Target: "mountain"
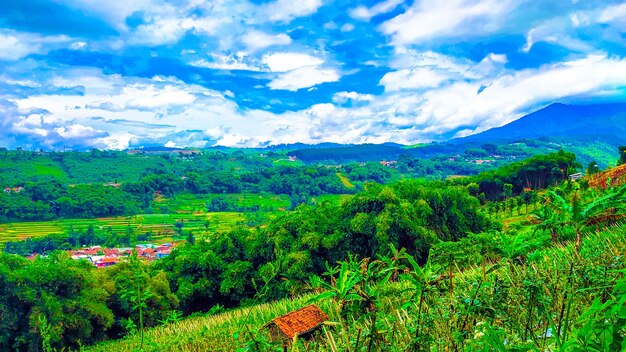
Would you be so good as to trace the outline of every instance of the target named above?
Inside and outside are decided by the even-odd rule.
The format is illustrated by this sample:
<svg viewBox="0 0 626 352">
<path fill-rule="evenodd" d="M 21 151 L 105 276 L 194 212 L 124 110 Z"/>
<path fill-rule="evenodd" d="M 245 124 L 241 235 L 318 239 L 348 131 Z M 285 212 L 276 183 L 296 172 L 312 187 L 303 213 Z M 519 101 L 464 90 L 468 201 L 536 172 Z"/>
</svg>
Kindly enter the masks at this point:
<svg viewBox="0 0 626 352">
<path fill-rule="evenodd" d="M 454 143 L 509 141 L 524 139 L 535 139 L 543 137 L 564 137 L 568 139 L 587 140 L 600 140 L 615 145 L 626 142 L 626 104 L 622 103 L 586 105 L 570 105 L 555 103 L 501 127 L 491 129 L 478 134 L 450 141 Z"/>
</svg>

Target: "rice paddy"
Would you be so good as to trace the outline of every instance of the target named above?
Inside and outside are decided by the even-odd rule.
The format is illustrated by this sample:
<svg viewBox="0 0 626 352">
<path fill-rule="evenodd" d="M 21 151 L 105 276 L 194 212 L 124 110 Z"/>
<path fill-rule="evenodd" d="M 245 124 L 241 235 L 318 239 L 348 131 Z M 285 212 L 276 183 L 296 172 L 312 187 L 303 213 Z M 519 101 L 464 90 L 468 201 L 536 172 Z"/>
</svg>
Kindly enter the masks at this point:
<svg viewBox="0 0 626 352">
<path fill-rule="evenodd" d="M 158 214 L 141 214 L 130 216 L 88 219 L 62 219 L 49 221 L 0 223 L 0 251 L 6 242 L 42 237 L 49 235 L 66 233 L 72 228 L 77 231 L 84 231 L 91 225 L 98 231 L 110 231 L 120 233 L 130 231 L 135 234 L 143 234 L 151 231 L 153 240 L 163 241 L 172 239 L 175 233 L 175 223 L 182 222 L 184 231 L 201 235 L 216 232 L 226 231 L 234 227 L 248 224 L 253 218 L 256 224 L 272 218 L 289 208 L 290 202 L 289 196 L 284 195 L 245 193 L 239 194 L 217 194 L 202 196 L 185 194 L 169 199 L 164 198 L 154 205 L 164 213 Z M 247 208 L 258 206 L 259 211 L 253 212 L 232 211 L 228 212 L 206 212 L 206 204 L 216 197 L 225 197 L 227 201 L 238 207 Z M 351 195 L 324 195 L 313 198 L 313 202 L 331 201 L 339 203 Z"/>
</svg>

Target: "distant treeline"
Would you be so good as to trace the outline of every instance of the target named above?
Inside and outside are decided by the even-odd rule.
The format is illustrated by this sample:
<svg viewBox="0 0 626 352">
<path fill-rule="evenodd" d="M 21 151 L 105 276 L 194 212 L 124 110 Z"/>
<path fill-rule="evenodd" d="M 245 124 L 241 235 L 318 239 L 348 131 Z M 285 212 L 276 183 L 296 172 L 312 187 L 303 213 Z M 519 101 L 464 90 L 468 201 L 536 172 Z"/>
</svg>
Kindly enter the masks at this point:
<svg viewBox="0 0 626 352">
<path fill-rule="evenodd" d="M 479 194 L 483 193 L 488 200 L 498 200 L 515 195 L 522 194 L 524 190 L 532 190 L 543 189 L 554 185 L 567 179 L 569 175 L 577 172 L 582 167 L 576 160 L 576 156 L 572 153 L 561 151 L 544 155 L 538 155 L 519 162 L 515 162 L 503 167 L 490 171 L 489 170 L 469 179 L 479 185 Z M 510 189 L 507 189 L 506 184 L 510 184 Z"/>
<path fill-rule="evenodd" d="M 389 169 L 377 163 L 369 163 L 361 165 L 349 165 L 339 169 L 334 167 L 277 165 L 272 163 L 268 166 L 237 173 L 223 170 L 215 171 L 201 171 L 195 166 L 185 170 L 172 170 L 165 167 L 147 170 L 145 175 L 136 181 L 126 180 L 116 180 L 110 183 L 76 184 L 68 184 L 50 175 L 43 174 L 39 177 L 33 177 L 34 181 L 24 182 L 17 187 L 8 188 L 0 193 L 0 222 L 13 221 L 48 220 L 61 217 L 68 218 L 87 218 L 126 215 L 156 212 L 152 208 L 155 195 L 173 197 L 181 193 L 204 194 L 226 194 L 246 192 L 257 193 L 261 192 L 299 196 L 314 196 L 324 194 L 339 194 L 350 193 L 356 190 L 344 187 L 336 173 L 340 170 L 355 182 L 386 182 L 392 176 Z M 223 205 L 218 202 L 210 206 L 222 209 Z M 193 166 L 193 160 L 186 163 Z"/>
</svg>

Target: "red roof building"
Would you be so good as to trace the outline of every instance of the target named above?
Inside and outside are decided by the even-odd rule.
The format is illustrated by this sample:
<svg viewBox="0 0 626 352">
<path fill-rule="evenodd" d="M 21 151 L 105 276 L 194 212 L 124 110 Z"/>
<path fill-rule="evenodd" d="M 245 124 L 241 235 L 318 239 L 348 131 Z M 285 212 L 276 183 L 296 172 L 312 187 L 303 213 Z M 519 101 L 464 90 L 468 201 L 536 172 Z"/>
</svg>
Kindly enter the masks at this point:
<svg viewBox="0 0 626 352">
<path fill-rule="evenodd" d="M 329 318 L 328 315 L 315 305 L 310 305 L 282 316 L 274 319 L 265 326 L 269 328 L 272 341 L 282 341 L 287 344 L 289 344 L 296 338 L 303 337 L 307 338 L 311 336 L 311 333 L 317 329 Z"/>
</svg>

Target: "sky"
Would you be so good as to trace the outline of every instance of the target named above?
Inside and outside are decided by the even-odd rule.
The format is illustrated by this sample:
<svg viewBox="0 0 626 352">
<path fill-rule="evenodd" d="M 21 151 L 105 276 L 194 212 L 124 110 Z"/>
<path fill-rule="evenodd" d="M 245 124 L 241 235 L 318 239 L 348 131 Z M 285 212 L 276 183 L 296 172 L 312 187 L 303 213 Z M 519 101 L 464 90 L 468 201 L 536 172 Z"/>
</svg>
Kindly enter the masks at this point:
<svg viewBox="0 0 626 352">
<path fill-rule="evenodd" d="M 588 104 L 597 102 L 626 101 L 626 2 L 606 0 L 396 0 L 368 1 L 282 0 L 0 0 L 0 147 L 40 149 L 124 149 L 144 146 L 193 147 L 227 146 L 254 147 L 289 143 L 386 143 L 414 144 L 460 137 L 500 126 L 552 103 Z"/>
</svg>

